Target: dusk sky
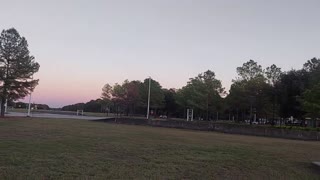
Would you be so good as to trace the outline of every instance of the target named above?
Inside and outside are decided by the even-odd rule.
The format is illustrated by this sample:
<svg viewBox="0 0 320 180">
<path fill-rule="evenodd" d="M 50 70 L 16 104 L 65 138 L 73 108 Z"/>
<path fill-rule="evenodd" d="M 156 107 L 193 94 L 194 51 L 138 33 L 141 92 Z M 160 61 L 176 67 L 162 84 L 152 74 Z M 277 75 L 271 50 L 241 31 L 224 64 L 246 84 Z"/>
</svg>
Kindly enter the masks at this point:
<svg viewBox="0 0 320 180">
<path fill-rule="evenodd" d="M 122 83 L 125 79 L 134 80 L 143 80 L 149 76 L 158 81 L 166 88 L 180 88 L 185 85 L 190 78 L 209 69 L 215 72 L 225 88 L 229 89 L 232 80 L 237 76 L 236 68 L 252 58 L 264 67 L 275 64 L 285 70 L 301 68 L 304 62 L 313 57 L 319 57 L 320 49 L 320 25 L 319 21 L 320 13 L 320 0 L 175 0 L 37 0 L 0 0 L 0 29 L 16 28 L 28 41 L 30 51 L 40 65 L 40 71 L 34 76 L 41 80 L 33 95 L 33 102 L 47 104 L 52 107 L 60 107 L 64 105 L 87 101 L 99 98 L 104 84 Z"/>
</svg>

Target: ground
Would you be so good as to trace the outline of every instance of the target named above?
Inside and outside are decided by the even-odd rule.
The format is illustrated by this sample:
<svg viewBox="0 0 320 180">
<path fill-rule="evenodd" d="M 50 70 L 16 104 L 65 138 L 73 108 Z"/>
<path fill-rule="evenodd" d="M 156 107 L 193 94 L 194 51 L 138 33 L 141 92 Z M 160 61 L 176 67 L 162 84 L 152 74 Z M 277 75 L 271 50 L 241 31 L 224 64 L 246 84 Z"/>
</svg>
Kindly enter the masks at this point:
<svg viewBox="0 0 320 180">
<path fill-rule="evenodd" d="M 91 179 L 194 179 L 320 179 L 319 172 L 310 162 L 320 160 L 320 143 L 301 141 L 227 134 L 142 126 L 119 125 L 83 120 L 51 119 L 23 118 L 8 118 L 0 120 L 0 179 L 68 179 L 72 178 Z"/>
</svg>

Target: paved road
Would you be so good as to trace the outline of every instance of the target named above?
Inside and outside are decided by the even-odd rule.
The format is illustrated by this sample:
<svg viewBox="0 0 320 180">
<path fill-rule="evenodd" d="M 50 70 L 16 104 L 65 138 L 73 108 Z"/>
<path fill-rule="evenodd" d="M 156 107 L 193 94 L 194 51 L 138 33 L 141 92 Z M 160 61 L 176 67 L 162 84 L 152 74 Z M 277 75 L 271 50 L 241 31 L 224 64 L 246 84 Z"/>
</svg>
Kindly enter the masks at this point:
<svg viewBox="0 0 320 180">
<path fill-rule="evenodd" d="M 59 114 L 41 113 L 33 113 L 32 112 L 31 117 L 49 118 L 66 119 L 74 119 L 91 120 L 105 119 L 108 117 L 103 117 L 85 116 L 67 115 Z M 26 117 L 27 115 L 27 113 L 11 112 L 5 115 L 7 116 L 22 117 Z"/>
</svg>

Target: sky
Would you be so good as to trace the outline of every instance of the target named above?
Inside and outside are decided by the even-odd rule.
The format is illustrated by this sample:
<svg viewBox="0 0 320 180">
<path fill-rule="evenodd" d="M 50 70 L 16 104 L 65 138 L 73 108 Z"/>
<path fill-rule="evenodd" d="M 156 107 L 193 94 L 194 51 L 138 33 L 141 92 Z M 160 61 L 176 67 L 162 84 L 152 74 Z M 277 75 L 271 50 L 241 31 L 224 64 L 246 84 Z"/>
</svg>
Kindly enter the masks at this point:
<svg viewBox="0 0 320 180">
<path fill-rule="evenodd" d="M 189 79 L 209 69 L 215 72 L 217 79 L 221 80 L 224 87 L 228 90 L 237 75 L 236 68 L 252 58 L 264 67 L 275 64 L 285 71 L 292 69 L 300 69 L 305 62 L 313 57 L 319 57 L 320 49 L 320 25 L 319 21 L 320 13 L 320 0 L 166 0 L 34 0 L 0 0 L 0 29 L 16 28 L 29 42 L 29 50 L 41 67 L 35 78 L 41 79 L 32 96 L 32 102 L 47 104 L 51 107 L 61 107 L 68 104 L 83 102 L 99 98 L 103 85 L 107 83 L 111 84 L 120 83 L 126 79 L 131 80 L 143 80 L 149 76 L 161 83 L 164 88 L 182 88 Z"/>
</svg>

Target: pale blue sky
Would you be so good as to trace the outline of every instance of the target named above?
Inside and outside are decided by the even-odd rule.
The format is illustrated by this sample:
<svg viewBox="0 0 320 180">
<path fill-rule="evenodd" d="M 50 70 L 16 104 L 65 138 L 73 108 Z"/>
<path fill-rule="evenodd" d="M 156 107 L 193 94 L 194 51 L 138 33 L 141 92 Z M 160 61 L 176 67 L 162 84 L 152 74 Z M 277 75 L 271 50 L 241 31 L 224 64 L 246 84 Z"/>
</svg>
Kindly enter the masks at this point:
<svg viewBox="0 0 320 180">
<path fill-rule="evenodd" d="M 142 80 L 149 75 L 161 83 L 163 87 L 179 88 L 185 85 L 189 78 L 208 69 L 213 70 L 228 90 L 232 79 L 236 77 L 236 68 L 252 58 L 265 67 L 274 63 L 286 70 L 293 68 L 301 68 L 303 63 L 313 57 L 319 57 L 320 49 L 320 26 L 319 22 L 320 12 L 320 1 L 314 0 L 181 0 L 49 0 L 0 0 L 0 29 L 15 27 L 29 42 L 30 50 L 42 67 L 37 75 L 40 80 L 40 85 L 36 88 L 33 101 L 37 103 L 46 103 L 54 107 L 94 99 L 100 96 L 102 86 L 106 83 L 113 84 L 127 79 L 132 80 Z"/>
</svg>

